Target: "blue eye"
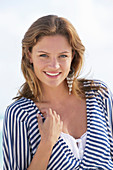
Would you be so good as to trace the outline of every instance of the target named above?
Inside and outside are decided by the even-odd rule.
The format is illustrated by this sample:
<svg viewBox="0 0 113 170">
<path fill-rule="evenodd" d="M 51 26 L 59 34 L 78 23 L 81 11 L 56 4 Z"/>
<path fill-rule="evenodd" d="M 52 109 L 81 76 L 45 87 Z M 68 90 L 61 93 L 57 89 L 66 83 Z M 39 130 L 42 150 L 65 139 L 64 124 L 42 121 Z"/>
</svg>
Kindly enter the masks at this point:
<svg viewBox="0 0 113 170">
<path fill-rule="evenodd" d="M 40 57 L 49 57 L 45 54 L 41 54 Z"/>
<path fill-rule="evenodd" d="M 66 55 L 60 55 L 61 58 L 66 58 L 68 56 Z"/>
</svg>

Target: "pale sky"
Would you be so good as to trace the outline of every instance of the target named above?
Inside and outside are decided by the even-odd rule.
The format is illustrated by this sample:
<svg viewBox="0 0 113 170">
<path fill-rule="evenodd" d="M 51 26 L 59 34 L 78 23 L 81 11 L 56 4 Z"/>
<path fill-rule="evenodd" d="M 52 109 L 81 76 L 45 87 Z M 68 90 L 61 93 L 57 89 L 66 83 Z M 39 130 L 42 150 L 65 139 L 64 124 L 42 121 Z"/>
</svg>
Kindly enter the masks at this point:
<svg viewBox="0 0 113 170">
<path fill-rule="evenodd" d="M 8 105 L 12 102 L 11 99 L 16 96 L 17 91 L 24 81 L 23 76 L 20 69 L 21 55 L 21 42 L 23 37 L 25 33 L 29 27 L 35 20 L 44 15 L 53 14 L 64 17 L 71 21 L 71 22 L 75 27 L 82 41 L 86 48 L 85 59 L 85 63 L 82 75 L 81 76 L 95 79 L 99 79 L 105 82 L 110 88 L 113 92 L 113 75 L 112 77 L 113 69 L 113 9 L 113 0 L 31 0 L 33 1 L 27 0 L 21 0 L 17 1 L 13 0 L 3 0 L 5 1 L 0 0 L 0 115 L 3 115 L 5 110 Z"/>
</svg>

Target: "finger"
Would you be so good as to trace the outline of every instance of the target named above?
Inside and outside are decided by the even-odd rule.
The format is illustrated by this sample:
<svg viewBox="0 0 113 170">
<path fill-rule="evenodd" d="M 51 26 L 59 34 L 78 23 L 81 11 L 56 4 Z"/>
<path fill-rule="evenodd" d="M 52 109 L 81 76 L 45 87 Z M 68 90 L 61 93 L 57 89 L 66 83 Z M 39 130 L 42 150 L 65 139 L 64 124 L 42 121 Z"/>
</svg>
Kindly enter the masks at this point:
<svg viewBox="0 0 113 170">
<path fill-rule="evenodd" d="M 63 121 L 61 121 L 60 124 L 60 129 L 62 132 L 63 128 Z"/>
<path fill-rule="evenodd" d="M 53 110 L 50 108 L 49 107 L 49 112 L 48 117 L 55 118 L 56 119 L 57 118 L 57 114 L 55 110 Z"/>
<path fill-rule="evenodd" d="M 53 115 L 52 110 L 50 107 L 47 114 L 47 116 Z"/>
<path fill-rule="evenodd" d="M 42 108 L 41 111 L 42 115 L 46 118 L 48 113 L 48 109 L 44 108 Z"/>
<path fill-rule="evenodd" d="M 57 114 L 57 117 L 60 121 L 60 116 L 61 115 Z"/>
<path fill-rule="evenodd" d="M 53 114 L 56 115 L 57 114 L 55 110 L 53 110 Z"/>
<path fill-rule="evenodd" d="M 54 110 L 53 109 L 52 113 L 55 117 L 59 117 L 56 111 Z"/>
<path fill-rule="evenodd" d="M 37 117 L 39 126 L 41 126 L 43 121 L 42 122 L 42 118 L 40 114 L 37 114 Z"/>
<path fill-rule="evenodd" d="M 60 115 L 58 114 L 57 113 L 54 109 L 53 114 L 59 121 L 60 119 Z"/>
<path fill-rule="evenodd" d="M 63 121 L 61 121 L 61 130 L 63 127 Z"/>
</svg>

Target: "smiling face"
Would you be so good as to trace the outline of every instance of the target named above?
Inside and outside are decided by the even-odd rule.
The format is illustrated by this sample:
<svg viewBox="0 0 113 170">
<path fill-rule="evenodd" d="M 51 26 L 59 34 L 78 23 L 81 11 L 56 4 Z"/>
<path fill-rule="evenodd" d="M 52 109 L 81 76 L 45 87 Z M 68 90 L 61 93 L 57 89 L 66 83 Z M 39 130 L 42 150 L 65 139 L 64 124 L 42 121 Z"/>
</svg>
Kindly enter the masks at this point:
<svg viewBox="0 0 113 170">
<path fill-rule="evenodd" d="M 44 87 L 47 86 L 52 87 L 56 87 L 64 83 L 64 81 L 68 74 L 69 73 L 72 59 L 72 48 L 69 44 L 67 40 L 64 36 L 60 35 L 56 35 L 52 36 L 45 36 L 41 38 L 33 48 L 32 51 L 32 53 L 30 53 L 30 61 L 33 65 L 35 74 L 40 81 L 42 86 Z"/>
</svg>

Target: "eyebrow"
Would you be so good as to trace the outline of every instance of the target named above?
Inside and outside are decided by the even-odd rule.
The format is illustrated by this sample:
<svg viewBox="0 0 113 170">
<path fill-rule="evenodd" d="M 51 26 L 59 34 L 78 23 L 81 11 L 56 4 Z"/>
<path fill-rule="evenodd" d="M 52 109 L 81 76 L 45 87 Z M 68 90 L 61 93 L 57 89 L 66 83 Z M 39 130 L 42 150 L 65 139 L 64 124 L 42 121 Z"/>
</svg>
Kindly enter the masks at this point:
<svg viewBox="0 0 113 170">
<path fill-rule="evenodd" d="M 38 53 L 42 53 L 51 54 L 45 51 L 37 51 Z M 67 53 L 71 53 L 68 51 L 64 51 L 62 52 L 58 53 L 60 54 Z"/>
</svg>

